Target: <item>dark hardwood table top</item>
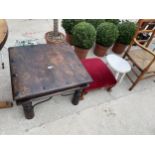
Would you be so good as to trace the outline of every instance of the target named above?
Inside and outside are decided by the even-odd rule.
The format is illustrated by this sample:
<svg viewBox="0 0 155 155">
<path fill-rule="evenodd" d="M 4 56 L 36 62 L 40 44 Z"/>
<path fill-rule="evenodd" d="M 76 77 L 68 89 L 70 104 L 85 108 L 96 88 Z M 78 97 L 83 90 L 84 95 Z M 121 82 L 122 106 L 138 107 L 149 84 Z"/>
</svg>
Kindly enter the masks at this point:
<svg viewBox="0 0 155 155">
<path fill-rule="evenodd" d="M 13 97 L 15 101 L 31 98 L 39 97 L 39 96 L 61 91 L 76 87 L 88 83 L 92 82 L 92 79 L 83 66 L 81 62 L 76 55 L 72 47 L 66 43 L 64 43 L 57 45 L 48 45 L 44 44 L 31 46 L 13 47 L 9 48 L 9 55 L 10 65 L 11 77 Z"/>
</svg>

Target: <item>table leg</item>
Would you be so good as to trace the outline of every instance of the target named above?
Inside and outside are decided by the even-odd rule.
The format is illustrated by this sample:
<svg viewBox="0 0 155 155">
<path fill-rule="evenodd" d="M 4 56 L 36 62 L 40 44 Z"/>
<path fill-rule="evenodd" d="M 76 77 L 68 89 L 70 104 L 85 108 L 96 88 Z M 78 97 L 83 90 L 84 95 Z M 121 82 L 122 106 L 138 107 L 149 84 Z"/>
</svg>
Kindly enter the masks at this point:
<svg viewBox="0 0 155 155">
<path fill-rule="evenodd" d="M 22 103 L 22 104 L 25 116 L 27 119 L 32 119 L 34 116 L 34 108 L 31 101 L 29 101 Z"/>
<path fill-rule="evenodd" d="M 81 90 L 76 90 L 74 94 L 72 99 L 72 103 L 73 105 L 77 105 L 79 103 L 83 90 L 84 89 L 79 89 Z"/>
</svg>

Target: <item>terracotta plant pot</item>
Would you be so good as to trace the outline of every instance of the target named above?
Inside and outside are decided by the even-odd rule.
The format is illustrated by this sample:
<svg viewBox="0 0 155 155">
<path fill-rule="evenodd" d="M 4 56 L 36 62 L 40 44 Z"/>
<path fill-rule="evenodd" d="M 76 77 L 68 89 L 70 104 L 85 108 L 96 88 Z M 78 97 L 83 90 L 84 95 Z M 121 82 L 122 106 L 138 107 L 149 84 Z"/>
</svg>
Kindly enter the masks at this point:
<svg viewBox="0 0 155 155">
<path fill-rule="evenodd" d="M 72 35 L 67 33 L 66 34 L 66 40 L 71 46 L 72 44 Z"/>
<path fill-rule="evenodd" d="M 125 50 L 127 46 L 123 44 L 119 43 L 115 43 L 112 49 L 113 52 L 117 54 L 122 54 Z"/>
<path fill-rule="evenodd" d="M 78 59 L 85 59 L 89 51 L 89 49 L 82 49 L 78 47 L 75 47 L 75 51 L 76 55 L 80 58 Z"/>
<path fill-rule="evenodd" d="M 105 47 L 101 45 L 97 44 L 96 45 L 94 50 L 94 54 L 97 56 L 102 57 L 106 54 L 109 47 Z"/>
</svg>

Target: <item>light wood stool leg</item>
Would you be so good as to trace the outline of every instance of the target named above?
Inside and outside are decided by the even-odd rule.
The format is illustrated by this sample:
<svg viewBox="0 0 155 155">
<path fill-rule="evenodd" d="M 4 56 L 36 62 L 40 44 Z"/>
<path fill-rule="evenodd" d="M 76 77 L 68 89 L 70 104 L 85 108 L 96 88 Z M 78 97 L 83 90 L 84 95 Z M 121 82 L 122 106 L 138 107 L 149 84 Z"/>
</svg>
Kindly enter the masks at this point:
<svg viewBox="0 0 155 155">
<path fill-rule="evenodd" d="M 123 73 L 120 79 L 119 82 L 120 84 L 124 78 L 126 74 L 125 72 L 124 75 Z"/>
<path fill-rule="evenodd" d="M 115 77 L 118 82 L 119 76 L 119 74 L 121 73 L 117 72 L 115 76 Z"/>
</svg>

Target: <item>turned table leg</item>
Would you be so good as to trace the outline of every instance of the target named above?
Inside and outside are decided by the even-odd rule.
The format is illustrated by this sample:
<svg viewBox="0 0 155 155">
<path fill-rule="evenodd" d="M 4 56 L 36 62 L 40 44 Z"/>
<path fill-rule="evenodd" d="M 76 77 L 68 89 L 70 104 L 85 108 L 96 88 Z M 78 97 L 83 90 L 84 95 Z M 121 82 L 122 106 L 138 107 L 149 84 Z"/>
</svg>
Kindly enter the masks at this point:
<svg viewBox="0 0 155 155">
<path fill-rule="evenodd" d="M 72 99 L 72 103 L 73 105 L 77 105 L 79 102 L 80 101 L 83 90 L 81 88 L 80 90 L 76 90 L 74 94 Z"/>
<path fill-rule="evenodd" d="M 22 103 L 22 104 L 25 116 L 27 119 L 32 119 L 34 116 L 34 108 L 31 101 L 29 101 Z"/>
</svg>

